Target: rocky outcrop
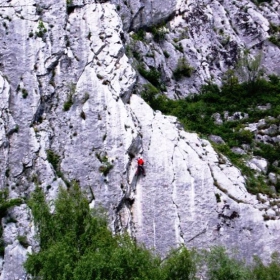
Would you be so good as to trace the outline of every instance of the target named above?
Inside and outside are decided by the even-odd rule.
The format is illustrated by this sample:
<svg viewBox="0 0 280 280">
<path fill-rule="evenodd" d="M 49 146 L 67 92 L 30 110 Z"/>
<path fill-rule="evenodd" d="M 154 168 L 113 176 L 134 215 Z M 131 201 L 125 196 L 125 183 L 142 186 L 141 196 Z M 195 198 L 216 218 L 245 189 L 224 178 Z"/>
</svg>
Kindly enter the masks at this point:
<svg viewBox="0 0 280 280">
<path fill-rule="evenodd" d="M 265 2 L 258 6 L 249 0 L 235 1 L 193 1 L 188 1 L 177 1 L 176 13 L 172 20 L 165 24 L 164 39 L 157 43 L 153 39 L 153 32 L 159 31 L 158 27 L 151 32 L 150 28 L 145 38 L 141 41 L 130 40 L 130 45 L 134 52 L 135 59 L 149 69 L 156 69 L 160 72 L 161 80 L 165 85 L 165 94 L 172 98 L 181 98 L 187 95 L 199 92 L 202 85 L 208 82 L 213 82 L 222 85 L 226 70 L 234 68 L 244 50 L 249 51 L 251 58 L 261 55 L 261 63 L 266 75 L 273 73 L 279 74 L 279 49 L 277 28 L 280 24 L 279 11 L 279 5 L 278 1 Z M 186 63 L 192 70 L 190 74 L 176 79 L 176 72 L 181 59 L 185 59 Z M 245 76 L 241 74 L 240 81 L 244 80 Z M 165 5 L 162 5 L 158 8 L 159 12 Z M 147 18 L 146 24 L 150 23 Z"/>
<path fill-rule="evenodd" d="M 193 246 L 206 248 L 215 244 L 238 248 L 241 255 L 249 260 L 254 253 L 266 259 L 274 250 L 278 250 L 277 234 L 280 226 L 278 200 L 261 199 L 247 193 L 245 186 L 245 181 L 239 170 L 232 166 L 228 160 L 214 151 L 209 142 L 184 131 L 176 119 L 153 111 L 139 96 L 132 94 L 136 80 L 136 73 L 125 53 L 124 39 L 129 37 L 123 33 L 121 18 L 117 14 L 119 6 L 103 1 L 73 1 L 67 5 L 66 1 L 29 1 L 4 1 L 1 13 L 3 23 L 0 27 L 0 99 L 0 179 L 0 189 L 8 188 L 10 198 L 28 198 L 36 185 L 41 185 L 49 202 L 55 198 L 59 187 L 67 185 L 71 180 L 76 180 L 87 193 L 91 206 L 102 205 L 108 210 L 112 230 L 116 232 L 128 231 L 138 240 L 164 254 L 172 247 L 184 243 L 189 247 Z M 26 276 L 22 265 L 28 253 L 39 248 L 34 238 L 35 230 L 29 208 L 24 204 L 10 209 L 7 216 L 2 219 L 3 237 L 5 248 L 0 279 L 22 279 Z M 184 3 L 169 1 L 170 6 L 160 5 L 156 0 L 142 12 L 136 7 L 133 24 L 135 29 L 142 25 L 150 25 L 162 18 L 169 18 L 177 8 L 177 15 L 170 24 L 176 26 L 186 22 L 187 15 L 205 13 L 207 7 L 188 4 L 188 10 L 184 11 Z M 168 94 L 174 96 L 183 88 L 188 88 L 189 80 L 174 83 L 171 70 L 176 64 L 176 59 L 181 56 L 171 42 L 181 31 L 177 27 L 175 33 L 169 34 L 170 40 L 163 43 L 175 55 L 169 60 L 172 66 L 163 68 L 169 81 Z M 142 154 L 146 162 L 146 178 L 135 176 L 136 166 L 135 157 Z M 206 34 L 198 32 L 188 39 L 183 37 L 182 42 L 202 46 L 204 41 L 193 39 L 199 34 L 208 41 Z M 150 46 L 155 46 L 155 63 L 163 61 L 161 45 L 151 41 Z M 201 83 L 210 69 L 196 71 L 195 79 Z M 208 52 L 194 52 L 198 58 L 188 55 L 198 62 Z M 207 9 L 217 10 L 218 3 L 214 2 Z M 138 43 L 142 49 L 148 47 L 143 43 Z M 183 50 L 194 50 L 183 45 Z M 269 43 L 269 49 L 278 50 Z"/>
<path fill-rule="evenodd" d="M 171 18 L 175 15 L 177 4 L 176 0 L 167 1 L 163 2 L 159 0 L 147 1 L 149 0 L 131 0 L 125 1 L 115 0 L 111 0 L 111 3 L 115 4 L 118 12 L 120 14 L 123 24 L 125 32 L 126 31 L 136 30 L 140 28 L 155 25 L 163 22 Z"/>
</svg>

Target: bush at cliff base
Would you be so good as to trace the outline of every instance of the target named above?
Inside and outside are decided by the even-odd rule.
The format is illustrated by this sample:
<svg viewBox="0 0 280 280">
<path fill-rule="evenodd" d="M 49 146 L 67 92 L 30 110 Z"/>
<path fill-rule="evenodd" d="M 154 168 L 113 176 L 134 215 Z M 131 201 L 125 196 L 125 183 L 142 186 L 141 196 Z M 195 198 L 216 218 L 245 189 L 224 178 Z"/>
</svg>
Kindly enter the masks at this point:
<svg viewBox="0 0 280 280">
<path fill-rule="evenodd" d="M 209 280 L 241 280 L 245 279 L 256 280 L 280 280 L 280 260 L 278 255 L 274 254 L 271 262 L 267 267 L 256 257 L 254 265 L 245 267 L 244 263 L 229 257 L 224 249 L 219 247 L 213 247 L 210 252 L 198 252 L 193 250 L 189 251 L 183 246 L 171 251 L 165 258 L 161 258 L 152 251 L 138 244 L 127 235 L 113 235 L 108 226 L 105 211 L 90 209 L 86 197 L 80 190 L 78 184 L 74 183 L 66 190 L 61 188 L 54 204 L 54 211 L 50 211 L 50 208 L 46 202 L 43 192 L 38 186 L 29 201 L 38 234 L 37 236 L 40 247 L 39 251 L 29 254 L 25 266 L 28 273 L 36 279 L 45 280 L 183 280 L 198 279 L 200 274 L 207 274 Z"/>
</svg>

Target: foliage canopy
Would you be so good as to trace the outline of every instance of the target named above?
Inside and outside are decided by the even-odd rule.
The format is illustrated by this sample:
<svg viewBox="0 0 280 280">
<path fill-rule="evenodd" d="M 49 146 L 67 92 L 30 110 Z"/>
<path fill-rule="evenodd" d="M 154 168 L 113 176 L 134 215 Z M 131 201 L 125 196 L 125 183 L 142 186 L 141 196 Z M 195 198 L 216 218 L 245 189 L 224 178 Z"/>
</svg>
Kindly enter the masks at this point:
<svg viewBox="0 0 280 280">
<path fill-rule="evenodd" d="M 259 258 L 255 258 L 254 266 L 247 266 L 242 262 L 228 256 L 224 248 L 218 247 L 213 247 L 210 252 L 189 251 L 183 246 L 171 251 L 166 258 L 162 259 L 151 251 L 133 241 L 128 235 L 113 235 L 109 229 L 104 211 L 90 209 L 86 198 L 75 182 L 68 190 L 60 189 L 57 199 L 54 203 L 54 212 L 51 212 L 41 189 L 37 187 L 29 202 L 37 229 L 40 251 L 29 254 L 25 266 L 28 273 L 43 280 L 106 280 L 193 280 L 197 279 L 198 267 L 205 267 L 210 280 L 243 280 L 247 279 L 254 280 L 279 280 L 280 264 L 279 255 L 274 254 L 269 265 L 265 266 Z"/>
</svg>

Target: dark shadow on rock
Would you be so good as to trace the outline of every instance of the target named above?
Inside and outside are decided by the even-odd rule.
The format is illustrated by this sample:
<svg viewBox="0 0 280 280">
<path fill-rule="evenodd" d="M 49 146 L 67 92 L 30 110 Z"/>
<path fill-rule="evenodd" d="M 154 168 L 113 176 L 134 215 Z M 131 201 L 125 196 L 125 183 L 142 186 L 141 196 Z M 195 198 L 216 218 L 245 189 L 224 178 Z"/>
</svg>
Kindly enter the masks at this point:
<svg viewBox="0 0 280 280">
<path fill-rule="evenodd" d="M 142 147 L 142 138 L 140 134 L 138 134 L 132 141 L 132 142 L 127 151 L 127 152 L 131 158 L 133 158 L 141 151 Z"/>
</svg>

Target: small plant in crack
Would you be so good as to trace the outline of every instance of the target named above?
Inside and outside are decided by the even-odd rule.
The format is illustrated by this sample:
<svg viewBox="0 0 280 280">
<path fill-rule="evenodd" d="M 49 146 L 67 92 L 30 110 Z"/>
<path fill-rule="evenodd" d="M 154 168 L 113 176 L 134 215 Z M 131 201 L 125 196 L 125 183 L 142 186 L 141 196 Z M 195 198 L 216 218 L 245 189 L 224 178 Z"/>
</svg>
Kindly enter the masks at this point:
<svg viewBox="0 0 280 280">
<path fill-rule="evenodd" d="M 10 175 L 10 169 L 8 167 L 5 172 L 5 175 L 8 179 Z"/>
<path fill-rule="evenodd" d="M 7 214 L 7 211 L 12 207 L 21 205 L 23 202 L 21 198 L 9 199 L 8 200 L 9 194 L 8 188 L 0 191 L 0 219 L 4 218 Z M 4 242 L 2 237 L 3 231 L 2 225 L 0 225 L 0 256 L 4 256 L 5 246 Z"/>
<path fill-rule="evenodd" d="M 217 203 L 221 202 L 221 197 L 219 193 L 215 193 L 215 195 Z"/>
<path fill-rule="evenodd" d="M 97 158 L 102 164 L 99 168 L 99 171 L 105 176 L 107 176 L 111 169 L 113 169 L 114 165 L 109 161 L 107 154 L 101 155 L 101 153 L 97 153 L 95 154 Z"/>
<path fill-rule="evenodd" d="M 47 155 L 47 159 L 52 165 L 55 171 L 58 172 L 59 170 L 59 168 L 60 156 L 56 154 L 53 150 L 50 149 L 46 151 Z"/>
<path fill-rule="evenodd" d="M 29 243 L 26 236 L 19 235 L 17 238 L 19 242 L 24 248 L 28 248 L 29 244 Z"/>
<path fill-rule="evenodd" d="M 28 95 L 28 91 L 24 88 L 20 90 L 22 91 L 22 96 L 25 100 L 26 99 Z"/>
<path fill-rule="evenodd" d="M 166 51 L 164 49 L 163 53 L 165 57 L 165 58 L 169 58 L 170 56 L 170 54 Z"/>
<path fill-rule="evenodd" d="M 63 106 L 63 110 L 65 111 L 69 111 L 69 110 L 73 104 L 72 97 L 73 96 L 69 94 L 67 97 L 67 99 L 64 104 Z"/>
<path fill-rule="evenodd" d="M 16 125 L 14 129 L 14 132 L 17 133 L 19 132 L 19 125 Z"/>
<path fill-rule="evenodd" d="M 42 38 L 43 38 L 45 34 L 47 31 L 47 29 L 45 27 L 43 22 L 41 21 L 39 21 L 38 27 L 36 32 L 36 36 Z"/>
<path fill-rule="evenodd" d="M 67 96 L 67 100 L 65 102 L 63 106 L 63 110 L 65 111 L 69 111 L 69 110 L 73 104 L 74 103 L 73 100 L 73 96 L 75 92 L 76 88 L 76 84 L 72 83 L 71 84 L 69 87 L 69 92 Z"/>
<path fill-rule="evenodd" d="M 183 58 L 179 58 L 178 63 L 177 61 L 177 66 L 173 73 L 174 78 L 178 81 L 179 80 L 183 77 L 190 77 L 192 74 L 194 69 L 192 68 L 186 60 L 184 56 Z"/>
</svg>

